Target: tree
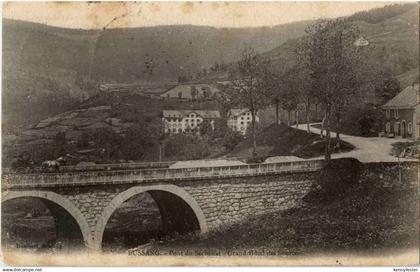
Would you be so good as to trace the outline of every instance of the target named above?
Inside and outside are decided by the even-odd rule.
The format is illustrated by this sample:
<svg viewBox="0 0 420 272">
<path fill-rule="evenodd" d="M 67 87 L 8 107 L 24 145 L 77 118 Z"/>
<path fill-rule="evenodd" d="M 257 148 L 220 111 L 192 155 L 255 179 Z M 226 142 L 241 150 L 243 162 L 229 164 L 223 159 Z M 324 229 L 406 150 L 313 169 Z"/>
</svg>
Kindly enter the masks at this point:
<svg viewBox="0 0 420 272">
<path fill-rule="evenodd" d="M 105 149 L 105 155 L 108 160 L 114 157 L 116 157 L 121 147 L 121 145 L 123 138 L 111 128 L 110 127 L 106 127 L 104 128 L 96 129 L 93 134 L 93 138 L 95 142 L 96 147 Z"/>
<path fill-rule="evenodd" d="M 67 144 L 66 139 L 65 132 L 58 132 L 54 138 L 54 143 L 53 141 L 54 149 L 54 157 L 56 158 L 65 154 L 66 152 L 66 148 Z"/>
<path fill-rule="evenodd" d="M 230 129 L 227 129 L 225 136 L 224 134 L 223 144 L 228 151 L 232 151 L 238 143 L 239 144 L 243 139 L 243 137 L 241 133 L 237 131 L 234 131 Z"/>
<path fill-rule="evenodd" d="M 212 137 L 216 139 L 219 138 L 224 138 L 227 132 L 227 121 L 225 117 L 223 115 L 222 118 L 214 120 L 214 129 L 212 132 Z"/>
<path fill-rule="evenodd" d="M 199 131 L 201 136 L 208 136 L 213 133 L 213 128 L 209 120 L 202 120 L 204 121 L 200 124 Z"/>
<path fill-rule="evenodd" d="M 83 132 L 77 139 L 77 143 L 76 144 L 78 148 L 86 148 L 89 146 L 89 142 L 93 139 L 92 138 L 91 134 L 87 132 Z"/>
<path fill-rule="evenodd" d="M 238 62 L 236 68 L 231 76 L 232 82 L 231 98 L 239 105 L 248 108 L 251 114 L 251 124 L 252 138 L 253 156 L 257 156 L 256 146 L 255 119 L 257 112 L 268 104 L 267 97 L 265 93 L 266 87 L 267 86 L 265 74 L 267 74 L 269 65 L 268 60 L 262 58 L 252 49 L 246 49 L 241 53 L 241 58 Z"/>
<path fill-rule="evenodd" d="M 191 94 L 192 100 L 193 100 L 197 99 L 198 91 L 196 87 L 195 86 L 191 86 Z"/>
<path fill-rule="evenodd" d="M 123 140 L 121 150 L 123 154 L 126 159 L 135 160 L 139 160 L 144 159 L 145 155 L 146 155 L 147 151 L 156 146 L 155 139 L 158 139 L 158 136 L 153 132 L 152 132 L 150 127 L 145 123 L 138 123 L 129 128 L 126 132 Z"/>
<path fill-rule="evenodd" d="M 331 151 L 330 122 L 334 109 L 337 120 L 337 135 L 339 135 L 339 130 L 340 116 L 344 107 L 357 89 L 359 84 L 356 70 L 357 60 L 357 49 L 353 44 L 357 36 L 357 29 L 347 22 L 337 18 L 337 20 L 325 21 L 313 24 L 306 29 L 307 34 L 297 51 L 300 63 L 304 67 L 308 70 L 314 87 L 313 91 L 323 105 L 325 111 L 326 133 L 327 132 L 325 157 L 328 162 L 331 157 Z"/>
<path fill-rule="evenodd" d="M 377 97 L 379 104 L 384 104 L 398 94 L 401 90 L 400 83 L 397 78 L 394 77 L 391 72 L 387 69 L 383 70 L 378 73 L 377 78 L 375 82 L 376 83 L 374 88 L 375 90 L 375 96 Z"/>
</svg>

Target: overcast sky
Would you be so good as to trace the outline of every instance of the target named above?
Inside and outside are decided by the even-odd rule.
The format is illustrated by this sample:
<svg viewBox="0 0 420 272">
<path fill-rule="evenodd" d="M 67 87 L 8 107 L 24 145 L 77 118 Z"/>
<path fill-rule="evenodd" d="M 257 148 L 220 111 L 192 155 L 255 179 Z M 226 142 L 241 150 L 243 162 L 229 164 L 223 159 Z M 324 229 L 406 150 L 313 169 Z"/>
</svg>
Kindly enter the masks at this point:
<svg viewBox="0 0 420 272">
<path fill-rule="evenodd" d="M 88 29 L 108 27 L 133 27 L 180 24 L 205 25 L 219 27 L 233 27 L 270 26 L 304 20 L 320 18 L 330 18 L 344 16 L 360 11 L 391 4 L 390 2 L 251 2 L 187 2 L 145 2 L 141 3 L 129 2 L 107 2 L 97 3 L 75 2 L 5 2 L 3 8 L 3 16 L 7 18 L 23 20 L 63 27 Z"/>
</svg>

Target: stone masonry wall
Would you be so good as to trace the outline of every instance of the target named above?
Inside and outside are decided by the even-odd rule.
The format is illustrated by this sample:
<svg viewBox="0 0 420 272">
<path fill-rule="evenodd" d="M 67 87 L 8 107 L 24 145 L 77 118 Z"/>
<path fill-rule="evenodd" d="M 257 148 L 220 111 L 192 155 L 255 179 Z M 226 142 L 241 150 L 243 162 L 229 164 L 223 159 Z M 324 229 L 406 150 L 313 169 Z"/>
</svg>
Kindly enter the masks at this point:
<svg viewBox="0 0 420 272">
<path fill-rule="evenodd" d="M 244 221 L 248 218 L 257 215 L 287 209 L 298 206 L 305 195 L 306 195 L 315 179 L 315 173 L 308 173 L 306 174 L 295 174 L 271 176 L 264 176 L 248 178 L 233 178 L 201 183 L 196 183 L 192 182 L 179 184 L 184 189 L 192 195 L 202 209 L 210 231 Z"/>
<path fill-rule="evenodd" d="M 178 186 L 188 192 L 196 201 L 204 213 L 208 226 L 209 230 L 213 230 L 243 221 L 252 216 L 290 208 L 298 205 L 303 197 L 309 190 L 315 178 L 316 173 L 288 174 L 265 176 L 234 178 L 211 180 L 182 181 L 173 183 L 165 183 Z M 53 191 L 69 199 L 82 213 L 85 217 L 93 234 L 97 222 L 103 211 L 118 194 L 138 184 L 129 186 L 125 185 L 100 187 L 98 186 L 70 187 L 54 188 Z M 160 181 L 159 184 L 165 184 Z"/>
</svg>

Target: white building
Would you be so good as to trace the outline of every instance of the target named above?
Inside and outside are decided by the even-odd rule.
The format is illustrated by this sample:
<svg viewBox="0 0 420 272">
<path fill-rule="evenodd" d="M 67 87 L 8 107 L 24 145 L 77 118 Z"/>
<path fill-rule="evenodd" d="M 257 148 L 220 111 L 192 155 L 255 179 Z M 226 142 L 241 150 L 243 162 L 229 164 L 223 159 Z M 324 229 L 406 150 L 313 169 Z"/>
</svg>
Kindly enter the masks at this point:
<svg viewBox="0 0 420 272">
<path fill-rule="evenodd" d="M 205 120 L 209 121 L 209 122 L 214 130 L 214 121 L 220 118 L 220 112 L 217 110 L 163 110 L 162 123 L 164 132 L 168 134 L 177 134 L 183 132 L 189 131 L 199 133 L 200 127 Z"/>
<path fill-rule="evenodd" d="M 232 129 L 233 131 L 237 131 L 245 135 L 245 134 L 247 130 L 251 125 L 252 120 L 252 116 L 250 110 L 248 109 L 232 109 L 228 111 L 227 119 L 228 117 L 227 124 L 228 128 Z M 255 117 L 255 122 L 259 122 L 259 121 L 258 113 Z"/>
</svg>

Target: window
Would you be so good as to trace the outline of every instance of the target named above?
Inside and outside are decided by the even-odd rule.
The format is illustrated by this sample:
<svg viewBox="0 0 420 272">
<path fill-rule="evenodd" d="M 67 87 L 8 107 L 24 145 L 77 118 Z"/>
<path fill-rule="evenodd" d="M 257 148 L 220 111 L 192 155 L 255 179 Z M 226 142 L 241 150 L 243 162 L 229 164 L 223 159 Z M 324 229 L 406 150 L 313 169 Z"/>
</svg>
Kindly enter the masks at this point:
<svg viewBox="0 0 420 272">
<path fill-rule="evenodd" d="M 245 122 L 241 122 L 241 125 L 245 124 L 243 123 Z"/>
<path fill-rule="evenodd" d="M 412 134 L 412 124 L 413 123 L 409 122 L 407 127 L 408 131 L 408 134 Z"/>
<path fill-rule="evenodd" d="M 390 118 L 390 111 L 388 108 L 386 111 L 386 118 Z"/>
<path fill-rule="evenodd" d="M 394 117 L 397 118 L 399 117 L 398 109 L 394 109 Z"/>
<path fill-rule="evenodd" d="M 390 133 L 390 124 L 388 121 L 386 124 L 386 133 Z"/>
</svg>

